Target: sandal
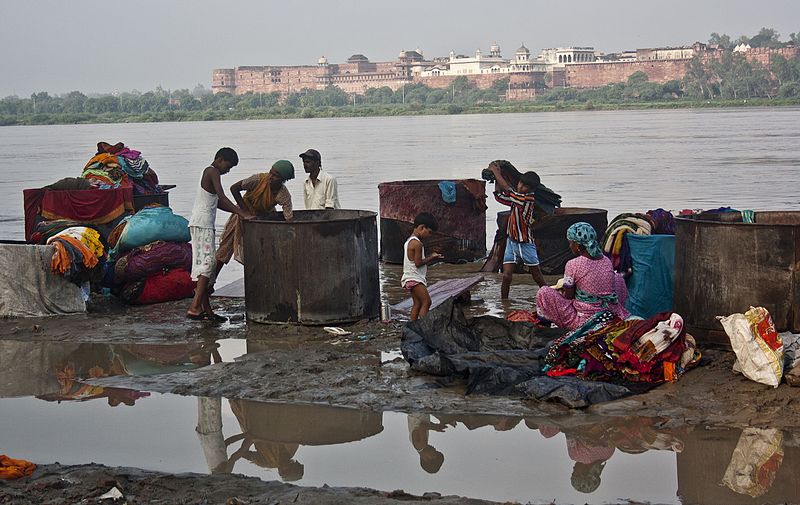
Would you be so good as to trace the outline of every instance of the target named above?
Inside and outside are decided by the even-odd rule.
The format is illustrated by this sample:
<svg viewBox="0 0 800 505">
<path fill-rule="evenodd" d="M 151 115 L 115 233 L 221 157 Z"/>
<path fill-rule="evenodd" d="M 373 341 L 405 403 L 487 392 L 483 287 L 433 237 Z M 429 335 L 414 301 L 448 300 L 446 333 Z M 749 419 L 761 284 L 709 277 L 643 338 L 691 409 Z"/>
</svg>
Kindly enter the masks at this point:
<svg viewBox="0 0 800 505">
<path fill-rule="evenodd" d="M 205 312 L 198 314 L 192 314 L 187 312 L 186 315 L 187 319 L 202 321 L 208 321 L 216 323 L 220 323 L 227 322 L 228 318 L 214 313 L 210 313 Z"/>
<path fill-rule="evenodd" d="M 223 323 L 228 321 L 228 318 L 224 316 L 219 315 L 215 313 L 204 313 L 206 320 L 211 321 L 217 323 Z"/>
</svg>

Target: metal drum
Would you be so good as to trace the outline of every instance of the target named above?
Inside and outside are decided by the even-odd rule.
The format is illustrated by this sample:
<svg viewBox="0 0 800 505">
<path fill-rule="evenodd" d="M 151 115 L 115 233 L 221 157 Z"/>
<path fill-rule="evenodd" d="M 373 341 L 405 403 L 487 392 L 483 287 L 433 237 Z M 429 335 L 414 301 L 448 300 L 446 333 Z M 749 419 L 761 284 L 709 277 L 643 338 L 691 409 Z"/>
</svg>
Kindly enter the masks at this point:
<svg viewBox="0 0 800 505">
<path fill-rule="evenodd" d="M 270 323 L 333 324 L 379 317 L 380 305 L 376 213 L 362 210 L 308 210 L 294 212 L 294 219 L 288 223 L 277 213 L 244 223 L 243 233 L 246 310 L 248 319 L 255 322 Z"/>
<path fill-rule="evenodd" d="M 439 225 L 439 231 L 434 233 L 425 241 L 426 251 L 442 253 L 446 262 L 457 263 L 473 261 L 483 258 L 486 254 L 485 181 L 473 179 L 451 180 L 455 184 L 456 194 L 454 203 L 446 203 L 443 199 L 439 184 L 443 180 L 421 180 L 388 182 L 379 184 L 381 243 L 381 259 L 387 263 L 403 263 L 403 244 L 413 231 L 413 222 L 416 215 L 422 212 L 429 212 L 434 215 Z M 476 197 L 475 193 L 484 197 Z"/>
<path fill-rule="evenodd" d="M 742 223 L 740 213 L 727 213 L 676 218 L 676 250 L 674 306 L 695 336 L 705 337 L 708 341 L 729 344 L 729 340 L 715 317 L 748 310 L 750 306 L 763 306 L 768 310 L 778 331 L 800 332 L 800 275 L 797 270 L 800 263 L 800 212 L 755 212 L 755 223 Z"/>
<path fill-rule="evenodd" d="M 533 228 L 533 232 L 542 273 L 546 275 L 563 275 L 566 262 L 575 257 L 570 249 L 566 236 L 567 229 L 573 224 L 579 222 L 587 222 L 594 228 L 599 239 L 603 238 L 607 225 L 607 211 L 602 209 L 566 207 L 556 208 L 553 215 L 536 223 Z M 498 212 L 497 223 L 499 232 L 491 255 L 487 260 L 481 271 L 486 272 L 499 271 L 502 267 L 502 254 L 505 249 L 505 237 L 510 211 Z M 501 243 L 502 247 L 498 247 L 497 239 L 502 236 Z"/>
</svg>

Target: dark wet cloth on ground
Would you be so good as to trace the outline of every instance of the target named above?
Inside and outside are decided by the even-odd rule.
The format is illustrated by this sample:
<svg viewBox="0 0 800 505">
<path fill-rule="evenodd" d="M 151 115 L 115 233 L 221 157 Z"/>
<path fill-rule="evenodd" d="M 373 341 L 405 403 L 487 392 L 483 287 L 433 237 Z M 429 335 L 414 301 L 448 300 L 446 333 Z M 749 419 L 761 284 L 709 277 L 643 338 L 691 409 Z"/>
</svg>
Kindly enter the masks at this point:
<svg viewBox="0 0 800 505">
<path fill-rule="evenodd" d="M 559 402 L 575 409 L 631 395 L 633 391 L 629 387 L 601 382 L 589 381 L 571 377 L 561 378 L 546 377 L 542 369 L 548 341 L 563 334 L 563 330 L 536 328 L 532 323 L 517 323 L 490 316 L 485 316 L 467 320 L 461 310 L 450 300 L 431 312 L 424 318 L 408 323 L 403 329 L 401 348 L 403 355 L 414 370 L 449 379 L 464 378 L 467 382 L 467 394 L 485 394 L 519 396 L 526 398 Z"/>
</svg>

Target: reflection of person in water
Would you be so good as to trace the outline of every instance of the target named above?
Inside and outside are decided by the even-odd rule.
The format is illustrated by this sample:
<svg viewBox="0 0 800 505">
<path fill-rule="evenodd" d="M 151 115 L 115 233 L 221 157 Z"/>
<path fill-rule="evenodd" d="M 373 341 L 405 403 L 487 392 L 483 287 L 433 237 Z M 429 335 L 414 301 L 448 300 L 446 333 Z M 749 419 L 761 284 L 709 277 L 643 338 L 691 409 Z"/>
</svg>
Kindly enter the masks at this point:
<svg viewBox="0 0 800 505">
<path fill-rule="evenodd" d="M 575 462 L 571 478 L 572 486 L 578 491 L 584 493 L 592 493 L 598 488 L 601 482 L 600 476 L 606 462 L 615 452 L 614 446 L 601 445 L 603 441 L 599 438 L 586 438 L 565 433 L 568 455 Z"/>
<path fill-rule="evenodd" d="M 568 454 L 574 464 L 571 480 L 574 489 L 584 493 L 591 493 L 597 489 L 601 482 L 601 474 L 607 460 L 612 457 L 616 449 L 633 455 L 651 450 L 666 450 L 681 453 L 684 444 L 673 430 L 658 428 L 656 419 L 641 417 L 627 417 L 604 421 L 599 420 L 586 424 L 570 425 L 568 421 L 566 426 L 558 427 L 558 421 L 552 418 L 538 425 L 532 420 L 525 421 L 529 428 L 539 430 L 540 434 L 546 438 L 550 438 L 563 431 L 566 439 Z"/>
<path fill-rule="evenodd" d="M 429 430 L 444 431 L 444 424 L 440 423 L 433 423 L 428 414 L 411 413 L 407 415 L 409 434 L 411 443 L 418 453 L 420 460 L 420 466 L 427 472 L 432 474 L 438 472 L 444 461 L 444 455 L 429 444 Z"/>
<path fill-rule="evenodd" d="M 614 445 L 605 440 L 606 428 L 601 423 L 585 427 L 579 427 L 580 435 L 573 432 L 564 433 L 569 457 L 574 463 L 571 479 L 571 483 L 574 489 L 583 493 L 592 493 L 598 488 L 601 482 L 600 477 L 606 462 L 615 452 Z M 553 425 L 542 424 L 537 427 L 543 437 L 550 438 L 558 434 L 561 430 Z"/>
</svg>

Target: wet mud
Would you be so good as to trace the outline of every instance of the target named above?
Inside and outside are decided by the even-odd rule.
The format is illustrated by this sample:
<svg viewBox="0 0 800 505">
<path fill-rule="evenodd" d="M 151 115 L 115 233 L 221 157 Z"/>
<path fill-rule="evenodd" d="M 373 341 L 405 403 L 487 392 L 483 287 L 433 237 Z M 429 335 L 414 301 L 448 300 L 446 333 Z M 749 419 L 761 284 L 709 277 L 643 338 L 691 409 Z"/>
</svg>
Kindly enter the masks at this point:
<svg viewBox="0 0 800 505">
<path fill-rule="evenodd" d="M 451 496 L 443 496 L 433 493 L 422 496 L 411 495 L 400 490 L 385 492 L 363 488 L 301 487 L 275 481 L 267 482 L 257 478 L 232 475 L 167 474 L 131 468 L 110 468 L 99 465 L 66 466 L 54 464 L 41 466 L 32 478 L 3 486 L 0 480 L 0 503 L 11 503 L 17 505 L 43 505 L 71 503 L 92 504 L 124 503 L 131 504 L 223 504 L 228 505 L 285 504 L 289 503 L 342 505 L 353 504 L 401 504 L 428 503 L 440 505 L 487 505 L 495 502 Z M 100 498 L 114 488 L 122 495 L 117 500 Z"/>
</svg>

